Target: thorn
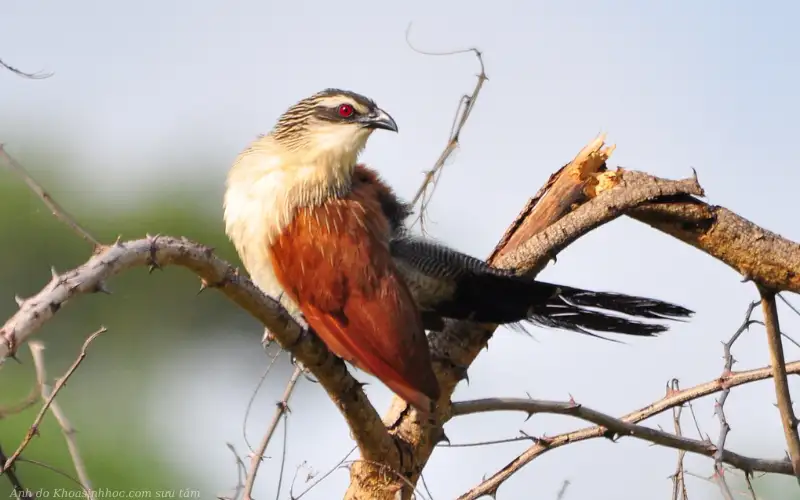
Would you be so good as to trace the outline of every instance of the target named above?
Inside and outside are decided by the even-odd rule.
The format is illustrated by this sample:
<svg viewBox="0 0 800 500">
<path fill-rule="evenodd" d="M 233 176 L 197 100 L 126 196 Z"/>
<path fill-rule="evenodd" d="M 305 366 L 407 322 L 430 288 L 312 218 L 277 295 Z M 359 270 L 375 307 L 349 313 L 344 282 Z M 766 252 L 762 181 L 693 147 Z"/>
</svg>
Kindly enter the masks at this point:
<svg viewBox="0 0 800 500">
<path fill-rule="evenodd" d="M 275 340 L 275 336 L 272 332 L 265 328 L 263 337 L 262 338 L 262 344 L 265 348 L 272 344 Z M 201 292 L 203 289 L 201 285 L 201 287 Z M 200 293 L 199 291 L 198 294 Z"/>
<path fill-rule="evenodd" d="M 55 267 L 56 266 L 51 266 L 51 274 L 53 279 L 57 281 L 60 279 L 59 276 L 59 275 Z"/>
<path fill-rule="evenodd" d="M 113 242 L 113 247 L 115 247 L 120 248 L 124 246 L 121 241 L 121 235 L 118 235 L 116 238 L 114 244 Z"/>
<path fill-rule="evenodd" d="M 203 251 L 204 255 L 208 258 L 212 257 L 212 256 L 214 252 L 215 248 L 210 246 L 206 246 Z"/>
<path fill-rule="evenodd" d="M 15 297 L 14 297 L 17 304 L 20 308 L 23 307 L 26 301 L 26 300 L 19 296 L 20 295 L 15 295 Z"/>
<path fill-rule="evenodd" d="M 434 446 L 438 445 L 439 443 L 446 442 L 448 445 L 452 443 L 451 442 L 449 438 L 446 434 L 443 428 L 444 427 L 439 427 L 440 432 L 434 439 Z"/>
<path fill-rule="evenodd" d="M 100 281 L 95 285 L 93 292 L 98 293 L 103 293 L 109 295 L 113 294 L 112 293 L 107 287 L 105 283 L 106 282 Z"/>
<path fill-rule="evenodd" d="M 453 365 L 453 369 L 456 373 L 456 377 L 458 381 L 465 380 L 469 385 L 469 380 L 468 369 L 469 368 L 456 365 Z"/>
<path fill-rule="evenodd" d="M 281 409 L 284 413 L 291 413 L 291 411 L 288 405 L 289 404 L 282 400 L 276 402 L 276 406 Z"/>
<path fill-rule="evenodd" d="M 151 236 L 148 232 L 146 236 L 150 244 L 150 255 L 148 258 L 149 269 L 148 271 L 150 275 L 156 269 L 162 270 L 161 266 L 156 262 L 156 243 L 160 235 Z"/>
<path fill-rule="evenodd" d="M 201 282 L 200 287 L 196 294 L 197 295 L 199 295 L 208 288 L 208 285 L 206 280 L 205 279 L 201 279 Z"/>
<path fill-rule="evenodd" d="M 532 411 L 528 411 L 530 412 L 527 412 L 527 415 L 524 421 L 525 422 L 526 422 L 536 413 Z"/>
<path fill-rule="evenodd" d="M 59 302 L 52 301 L 49 305 L 50 308 L 52 313 L 55 313 L 60 309 L 61 305 Z"/>
</svg>

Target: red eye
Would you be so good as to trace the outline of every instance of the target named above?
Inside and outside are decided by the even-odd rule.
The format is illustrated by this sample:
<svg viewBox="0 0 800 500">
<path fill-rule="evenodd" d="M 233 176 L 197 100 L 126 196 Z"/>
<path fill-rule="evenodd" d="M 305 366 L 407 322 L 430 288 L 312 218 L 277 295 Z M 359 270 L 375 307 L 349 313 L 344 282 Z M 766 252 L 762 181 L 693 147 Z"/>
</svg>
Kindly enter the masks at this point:
<svg viewBox="0 0 800 500">
<path fill-rule="evenodd" d="M 341 104 L 338 108 L 338 113 L 341 117 L 348 118 L 353 115 L 354 111 L 354 107 L 349 104 Z"/>
</svg>

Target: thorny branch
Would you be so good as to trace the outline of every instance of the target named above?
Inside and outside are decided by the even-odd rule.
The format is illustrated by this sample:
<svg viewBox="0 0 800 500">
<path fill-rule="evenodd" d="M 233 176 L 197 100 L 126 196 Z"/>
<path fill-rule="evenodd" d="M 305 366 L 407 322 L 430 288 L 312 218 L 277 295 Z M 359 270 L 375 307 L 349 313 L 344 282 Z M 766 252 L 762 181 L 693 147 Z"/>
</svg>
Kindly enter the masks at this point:
<svg viewBox="0 0 800 500">
<path fill-rule="evenodd" d="M 40 387 L 40 393 L 45 402 L 50 401 L 50 409 L 62 430 L 80 485 L 87 494 L 89 500 L 94 500 L 94 492 L 84 463 L 81 457 L 75 436 L 76 432 L 57 401 L 50 399 L 53 392 L 48 385 L 43 353 L 45 347 L 43 343 L 37 341 L 33 341 L 28 344 L 31 352 L 36 373 L 37 382 Z M 101 329 L 92 336 L 96 336 L 106 330 Z M 81 353 L 82 358 L 85 353 L 85 347 Z M 86 345 L 91 341 L 91 336 Z"/>
<path fill-rule="evenodd" d="M 5 462 L 0 473 L 2 473 L 10 469 L 22 452 L 28 445 L 34 436 L 38 434 L 38 429 L 44 416 L 51 405 L 55 397 L 64 386 L 69 378 L 81 364 L 86 356 L 86 352 L 89 344 L 98 336 L 106 331 L 106 327 L 102 327 L 89 336 L 84 343 L 78 357 L 62 377 L 57 380 L 53 389 L 46 399 L 40 411 L 34 420 L 22 442 L 16 450 Z M 86 491 L 87 495 L 92 499 L 90 491 Z M 81 482 L 83 487 L 83 480 Z"/>
<path fill-rule="evenodd" d="M 257 450 L 251 454 L 251 458 L 250 467 L 247 474 L 244 489 L 244 500 L 252 500 L 252 491 L 255 483 L 255 479 L 260 465 L 265 456 L 266 450 L 279 423 L 282 418 L 286 419 L 289 412 L 288 402 L 294 389 L 304 370 L 302 366 L 298 365 L 291 376 L 282 396 L 281 400 L 277 402 L 275 412 L 266 432 Z M 280 488 L 278 488 L 278 496 L 280 492 Z"/>
<path fill-rule="evenodd" d="M 798 421 L 792 408 L 791 396 L 788 384 L 787 370 L 782 343 L 775 296 L 775 292 L 759 287 L 759 291 L 761 295 L 761 302 L 770 354 L 770 361 L 772 369 L 778 406 L 793 469 L 795 475 L 800 483 L 800 435 L 798 435 Z"/>
<path fill-rule="evenodd" d="M 555 414 L 572 416 L 598 425 L 602 430 L 601 435 L 618 437 L 629 436 L 648 441 L 663 446 L 686 451 L 710 457 L 714 457 L 719 450 L 710 442 L 688 438 L 636 424 L 630 419 L 624 417 L 620 419 L 589 408 L 573 401 L 565 402 L 549 401 L 519 398 L 489 398 L 478 400 L 452 403 L 453 417 L 491 411 L 520 411 L 529 414 Z M 770 460 L 750 458 L 723 449 L 720 453 L 721 461 L 744 470 L 788 474 L 792 473 L 790 464 L 783 460 Z M 541 447 L 549 448 L 557 438 L 536 438 L 532 450 Z M 677 405 L 674 403 L 666 407 L 662 406 L 660 413 Z M 460 498 L 478 498 L 469 494 Z M 658 413 L 650 413 L 644 418 L 648 418 Z M 487 491 L 482 491 L 481 494 L 487 494 Z"/>
<path fill-rule="evenodd" d="M 416 206 L 419 202 L 419 212 L 416 219 L 412 222 L 411 227 L 419 220 L 421 230 L 424 231 L 424 219 L 427 208 L 436 188 L 438 181 L 446 162 L 459 145 L 461 132 L 471 114 L 484 83 L 488 80 L 486 73 L 481 51 L 476 48 L 472 48 L 454 51 L 440 52 L 423 51 L 413 46 L 410 40 L 411 23 L 406 31 L 406 41 L 410 48 L 420 54 L 432 56 L 447 56 L 468 53 L 474 53 L 480 66 L 480 72 L 477 76 L 477 82 L 471 94 L 462 96 L 459 102 L 449 136 L 445 147 L 431 169 L 425 172 L 424 179 L 421 185 L 411 201 L 411 205 Z"/>
<path fill-rule="evenodd" d="M 723 390 L 754 382 L 771 378 L 772 370 L 769 366 L 757 369 L 730 373 L 715 380 L 686 389 L 669 393 L 660 400 L 641 409 L 627 414 L 615 420 L 622 423 L 623 427 L 614 428 L 617 422 L 611 423 L 612 427 L 606 427 L 605 424 L 581 429 L 541 439 L 530 448 L 503 468 L 460 497 L 459 500 L 475 499 L 494 493 L 502 483 L 523 467 L 541 455 L 560 447 L 581 441 L 607 436 L 609 429 L 618 434 L 617 429 L 628 433 L 630 424 L 636 424 L 670 409 Z M 473 411 L 492 411 L 496 409 L 515 410 L 526 412 L 553 409 L 545 406 L 537 406 L 540 402 L 528 399 L 515 399 L 507 400 L 490 399 L 473 402 L 468 408 Z M 766 467 L 772 473 L 793 474 L 791 464 L 787 461 L 752 459 L 725 451 L 723 456 L 734 459 L 735 463 L 723 460 L 749 473 Z M 690 440 L 692 445 L 681 449 L 711 457 L 717 449 L 711 442 Z M 786 373 L 795 375 L 800 374 L 800 360 L 786 365 Z"/>
<path fill-rule="evenodd" d="M 718 419 L 720 424 L 720 433 L 716 445 L 716 451 L 713 456 L 714 460 L 714 473 L 713 478 L 718 485 L 725 500 L 732 500 L 733 496 L 725 477 L 725 469 L 723 465 L 723 453 L 730 428 L 724 410 L 724 406 L 731 389 L 730 386 L 725 386 L 721 392 L 720 396 L 715 400 L 714 407 L 714 412 Z M 733 356 L 731 351 L 734 344 L 751 325 L 758 322 L 751 319 L 752 314 L 758 303 L 754 302 L 749 305 L 746 311 L 744 320 L 740 327 L 736 330 L 728 342 L 723 344 L 723 352 L 724 365 L 721 377 L 727 377 L 732 371 L 732 367 L 736 361 Z"/>
</svg>

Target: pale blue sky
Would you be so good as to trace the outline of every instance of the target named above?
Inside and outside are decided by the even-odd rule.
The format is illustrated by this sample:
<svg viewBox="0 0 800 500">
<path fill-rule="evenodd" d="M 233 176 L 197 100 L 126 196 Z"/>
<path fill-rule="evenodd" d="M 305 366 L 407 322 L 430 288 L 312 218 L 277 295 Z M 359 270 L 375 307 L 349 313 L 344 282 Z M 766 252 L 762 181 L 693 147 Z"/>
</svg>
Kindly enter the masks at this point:
<svg viewBox="0 0 800 500">
<path fill-rule="evenodd" d="M 197 1 L 193 2 L 11 1 L 4 4 L 0 18 L 0 58 L 23 69 L 54 71 L 52 79 L 31 82 L 0 73 L 0 139 L 14 152 L 15 139 L 35 135 L 58 138 L 66 174 L 80 168 L 80 180 L 52 191 L 74 191 L 115 204 L 142 198 L 159 179 L 194 177 L 203 188 L 185 182 L 173 189 L 195 190 L 221 218 L 222 182 L 232 158 L 254 135 L 267 131 L 280 113 L 296 100 L 325 87 L 343 87 L 369 95 L 397 119 L 400 134 L 376 133 L 362 158 L 379 169 L 404 197 L 410 197 L 443 146 L 459 95 L 471 91 L 477 67 L 472 56 L 424 57 L 407 48 L 403 32 L 413 20 L 412 40 L 427 51 L 477 46 L 484 52 L 489 79 L 462 137 L 463 145 L 447 168 L 430 212 L 434 236 L 477 256 L 485 256 L 524 203 L 550 174 L 602 130 L 617 147 L 612 163 L 675 178 L 689 175 L 694 166 L 712 204 L 722 204 L 789 238 L 800 239 L 793 210 L 799 176 L 796 154 L 800 36 L 796 27 L 800 4 L 788 2 L 672 1 L 454 2 Z M 695 308 L 697 319 L 658 339 L 615 345 L 560 332 L 535 331 L 536 342 L 511 334 L 499 334 L 473 367 L 470 386 L 459 386 L 455 399 L 531 394 L 546 399 L 574 399 L 610 413 L 625 413 L 660 397 L 669 378 L 678 377 L 685 386 L 717 377 L 721 368 L 721 342 L 735 329 L 754 290 L 721 264 L 636 222 L 622 220 L 596 231 L 566 251 L 543 275 L 549 280 L 592 288 L 653 295 Z M 531 464 L 501 489 L 500 498 L 553 498 L 564 478 L 572 481 L 567 499 L 630 500 L 667 497 L 676 454 L 629 440 L 618 444 L 597 441 L 558 450 Z M 195 378 L 169 377 L 172 425 L 154 415 L 154 430 L 170 430 L 176 458 L 188 469 L 205 471 L 218 492 L 234 483 L 225 441 L 238 442 L 241 410 L 261 368 L 253 355 L 254 367 L 228 363 L 229 377 L 195 388 Z M 320 388 L 307 384 L 297 392 L 290 431 L 289 472 L 303 459 L 320 471 L 335 463 L 349 448 L 342 420 L 332 406 L 304 412 L 304 396 Z M 737 391 L 728 399 L 732 449 L 767 457 L 782 457 L 784 446 L 771 384 L 765 383 Z M 520 444 L 463 450 L 438 449 L 425 475 L 435 499 L 454 497 L 504 465 L 525 447 Z M 521 415 L 491 415 L 457 420 L 446 428 L 453 443 L 507 437 L 522 429 L 535 434 L 552 434 L 581 425 L 563 418 L 535 418 L 523 425 Z M 768 360 L 762 332 L 756 330 L 738 344 L 739 368 L 763 366 Z M 336 498 L 347 480 L 342 471 L 306 498 Z M 717 436 L 709 398 L 696 406 L 704 431 Z M 273 488 L 277 465 L 264 472 L 256 496 L 265 497 Z M 712 473 L 710 460 L 690 459 L 688 469 L 706 477 Z M 379 408 L 385 408 L 390 394 L 374 383 L 368 388 Z M 691 489 L 717 499 L 715 488 L 695 478 Z M 195 159 L 211 152 L 216 169 L 197 170 Z M 231 409 L 200 424 L 190 416 L 222 408 Z M 307 439 L 309 427 L 324 433 L 324 447 Z M 194 376 L 210 370 L 196 359 L 186 366 Z M 800 332 L 800 321 L 785 315 L 785 331 Z M 255 421 L 252 439 L 256 439 L 264 423 Z M 798 351 L 789 345 L 786 356 L 796 360 Z M 264 419 L 273 394 L 264 396 Z M 259 348 L 244 344 L 236 353 Z M 667 417 L 655 421 L 671 427 Z"/>
</svg>

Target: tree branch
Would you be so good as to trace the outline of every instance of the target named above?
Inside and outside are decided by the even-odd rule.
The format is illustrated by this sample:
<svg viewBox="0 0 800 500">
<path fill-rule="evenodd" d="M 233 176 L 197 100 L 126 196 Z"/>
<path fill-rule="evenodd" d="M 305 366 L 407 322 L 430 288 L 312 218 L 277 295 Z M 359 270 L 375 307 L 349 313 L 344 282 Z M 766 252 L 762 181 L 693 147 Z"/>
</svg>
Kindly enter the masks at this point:
<svg viewBox="0 0 800 500">
<path fill-rule="evenodd" d="M 596 424 L 603 429 L 603 434 L 609 436 L 608 430 L 613 435 L 633 437 L 674 449 L 683 450 L 713 458 L 717 448 L 713 443 L 679 436 L 616 418 L 571 401 L 563 402 L 516 398 L 488 398 L 471 401 L 454 402 L 452 406 L 453 416 L 460 416 L 493 411 L 522 411 L 531 416 L 535 414 L 549 414 L 568 415 Z M 785 474 L 792 474 L 791 464 L 783 460 L 766 460 L 746 457 L 726 450 L 721 450 L 721 461 L 744 470 Z M 534 446 L 548 446 L 552 438 L 539 438 Z M 461 498 L 472 498 L 468 495 Z"/>
<path fill-rule="evenodd" d="M 658 414 L 696 399 L 728 389 L 772 377 L 772 370 L 769 366 L 757 369 L 724 374 L 718 379 L 680 391 L 672 391 L 660 400 L 645 407 L 616 419 L 626 425 L 635 424 Z M 585 440 L 602 437 L 607 434 L 607 429 L 616 430 L 604 424 L 585 428 L 551 437 L 541 439 L 517 458 L 464 495 L 458 500 L 476 499 L 483 495 L 489 495 L 497 491 L 498 487 L 516 472 L 539 456 L 559 447 Z M 748 472 L 767 467 L 771 473 L 793 474 L 791 463 L 786 461 L 752 459 L 744 460 L 746 457 L 724 451 L 722 460 Z M 530 412 L 535 404 L 541 402 L 525 399 L 512 399 L 502 404 L 503 409 Z M 703 448 L 678 448 L 712 457 L 717 448 L 710 442 L 690 440 L 694 443 L 703 443 Z M 490 399 L 471 405 L 470 409 L 475 410 L 486 408 L 491 412 L 496 406 L 496 400 Z M 800 373 L 800 360 L 787 364 L 786 369 L 787 373 L 796 375 Z M 571 414 L 572 410 L 565 407 L 557 407 L 555 411 L 547 411 L 547 413 Z M 539 410 L 553 410 L 548 406 L 542 406 Z M 734 455 L 736 463 L 726 460 Z M 566 405 L 556 401 L 556 405 Z M 453 403 L 454 408 L 460 403 Z"/>
<path fill-rule="evenodd" d="M 759 287 L 759 289 L 770 354 L 770 361 L 772 369 L 772 376 L 774 380 L 777 403 L 781 418 L 794 474 L 800 483 L 800 435 L 798 435 L 798 421 L 793 411 L 790 391 L 788 384 L 787 370 L 781 338 L 779 322 L 774 292 Z"/>
<path fill-rule="evenodd" d="M 0 362 L 14 353 L 18 346 L 32 335 L 68 301 L 81 294 L 92 293 L 104 290 L 108 279 L 130 268 L 147 266 L 158 267 L 174 264 L 187 268 L 199 276 L 206 287 L 219 289 L 226 296 L 261 322 L 275 335 L 281 346 L 291 351 L 295 356 L 319 381 L 346 419 L 362 452 L 373 459 L 392 461 L 397 455 L 397 450 L 379 416 L 366 397 L 359 383 L 349 374 L 343 361 L 330 353 L 324 344 L 314 335 L 304 331 L 277 302 L 267 296 L 248 279 L 240 275 L 232 266 L 213 255 L 213 249 L 187 240 L 170 237 L 149 237 L 142 239 L 117 243 L 104 247 L 84 264 L 61 275 L 55 273 L 50 283 L 36 295 L 21 301 L 20 310 L 0 328 Z"/>
<path fill-rule="evenodd" d="M 765 229 L 721 206 L 710 205 L 691 197 L 683 197 L 673 201 L 649 203 L 631 210 L 629 216 L 682 241 L 725 263 L 745 278 L 772 290 L 800 293 L 800 245 Z"/>
</svg>

